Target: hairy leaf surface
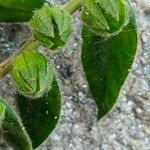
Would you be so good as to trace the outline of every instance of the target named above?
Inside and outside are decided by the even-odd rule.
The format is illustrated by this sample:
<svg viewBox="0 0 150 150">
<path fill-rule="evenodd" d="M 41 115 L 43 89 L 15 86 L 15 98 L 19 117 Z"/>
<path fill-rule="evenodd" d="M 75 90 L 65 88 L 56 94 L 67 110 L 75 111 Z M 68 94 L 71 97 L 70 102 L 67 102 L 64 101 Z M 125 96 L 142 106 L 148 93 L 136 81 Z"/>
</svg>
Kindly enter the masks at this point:
<svg viewBox="0 0 150 150">
<path fill-rule="evenodd" d="M 27 134 L 24 127 L 23 126 L 20 120 L 20 119 L 12 109 L 7 103 L 0 99 L 0 134 L 2 137 L 2 138 L 6 139 L 6 140 L 9 144 L 15 148 L 15 150 L 32 150 L 32 147 L 29 136 Z"/>
<path fill-rule="evenodd" d="M 59 49 L 65 46 L 72 32 L 71 19 L 70 15 L 65 11 L 62 9 L 58 7 L 57 8 L 47 7 L 47 6 L 40 9 L 37 11 L 35 11 L 34 15 L 30 22 L 33 32 L 33 36 L 34 36 L 36 40 L 40 41 L 42 45 L 43 45 L 49 49 L 54 50 Z"/>
<path fill-rule="evenodd" d="M 45 0 L 0 0 L 0 21 L 7 22 L 15 22 L 20 21 L 18 22 L 23 21 L 23 22 L 25 21 L 29 21 L 31 18 L 33 14 L 33 12 L 34 10 L 39 8 L 43 5 Z"/>
<path fill-rule="evenodd" d="M 17 102 L 19 107 L 20 115 L 22 119 L 24 125 L 32 141 L 33 148 L 35 148 L 39 146 L 48 136 L 53 130 L 55 127 L 58 121 L 60 113 L 61 105 L 61 97 L 59 87 L 57 82 L 54 78 L 54 80 L 51 86 L 51 89 L 48 94 L 47 94 L 43 97 L 32 101 L 28 99 L 23 96 L 18 96 L 17 98 Z"/>
<path fill-rule="evenodd" d="M 53 70 L 51 65 L 50 65 L 45 57 L 45 56 L 38 52 L 37 51 L 39 44 L 35 44 L 37 43 L 33 41 L 29 42 L 23 47 L 23 51 L 21 48 L 22 53 L 20 54 L 15 58 L 14 58 L 12 63 L 13 65 L 13 69 L 12 67 L 11 74 L 12 76 L 18 91 L 23 95 L 27 97 L 34 98 L 38 98 L 42 96 L 49 91 L 51 83 L 52 83 L 53 79 Z"/>
<path fill-rule="evenodd" d="M 98 114 L 97 118 L 98 120 L 106 114 L 112 107 L 115 103 L 118 96 L 120 90 L 128 74 L 132 64 L 135 54 L 137 46 L 137 36 L 135 18 L 133 14 L 133 12 L 131 12 L 131 16 L 128 25 L 124 27 L 122 31 L 119 34 L 105 38 L 102 36 L 97 36 L 87 29 L 87 28 L 84 24 L 82 35 L 83 39 L 82 56 L 81 54 L 83 66 L 87 80 L 88 81 L 91 93 L 97 105 L 98 109 Z"/>
<path fill-rule="evenodd" d="M 85 4 L 85 8 L 82 15 L 82 18 L 84 22 L 85 26 L 86 26 L 93 32 L 98 35 L 108 36 L 116 34 L 121 31 L 123 27 L 127 25 L 129 20 L 129 6 L 128 8 L 129 3 L 125 3 L 125 1 L 123 0 L 87 0 L 87 2 Z"/>
</svg>

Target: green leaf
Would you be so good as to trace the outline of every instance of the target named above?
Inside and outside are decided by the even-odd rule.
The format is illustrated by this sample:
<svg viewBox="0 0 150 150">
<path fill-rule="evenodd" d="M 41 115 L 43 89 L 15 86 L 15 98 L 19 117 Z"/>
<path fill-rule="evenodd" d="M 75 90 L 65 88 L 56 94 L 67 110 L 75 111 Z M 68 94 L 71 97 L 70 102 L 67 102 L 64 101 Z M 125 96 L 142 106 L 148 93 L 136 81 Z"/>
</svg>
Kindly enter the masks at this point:
<svg viewBox="0 0 150 150">
<path fill-rule="evenodd" d="M 45 0 L 0 0 L 0 22 L 15 22 L 19 21 L 20 22 L 24 21 L 22 22 L 28 21 L 30 20 L 33 14 L 33 11 L 40 8 L 44 3 Z"/>
<path fill-rule="evenodd" d="M 24 125 L 32 141 L 33 148 L 35 148 L 39 146 L 48 136 L 53 130 L 55 127 L 58 121 L 60 113 L 61 105 L 61 97 L 59 87 L 57 82 L 54 78 L 54 80 L 52 84 L 51 89 L 48 94 L 47 94 L 43 97 L 32 101 L 28 99 L 23 96 L 18 96 L 17 99 L 18 107 L 19 105 L 20 115 L 21 117 Z"/>
<path fill-rule="evenodd" d="M 108 13 L 117 20 L 119 20 L 119 5 L 121 4 L 118 4 L 122 1 L 118 0 L 102 0 L 104 1 L 100 0 L 97 0 L 98 4 L 99 2 L 100 7 L 104 9 L 106 13 Z"/>
<path fill-rule="evenodd" d="M 1 99 L 0 100 L 0 135 L 6 139 L 6 140 L 11 146 L 15 148 L 15 150 L 32 150 L 32 146 L 29 138 L 20 120 L 16 114 L 12 109 L 6 102 Z"/>
<path fill-rule="evenodd" d="M 23 47 L 23 50 L 21 49 L 22 52 L 13 60 L 12 65 L 13 63 L 13 69 L 12 67 L 11 74 L 12 76 L 18 91 L 25 96 L 32 98 L 38 98 L 42 96 L 49 91 L 51 83 L 52 83 L 53 79 L 53 71 L 52 67 L 48 62 L 46 58 L 40 53 L 35 50 L 37 50 L 39 45 L 35 42 L 33 41 L 29 42 Z"/>
<path fill-rule="evenodd" d="M 49 49 L 54 50 L 59 49 L 65 46 L 71 34 L 72 30 L 71 22 L 71 18 L 69 14 L 60 8 L 59 7 L 55 8 L 49 7 L 46 6 L 41 9 L 37 10 L 34 15 L 30 22 L 31 27 L 33 32 L 33 36 L 34 36 L 36 40 L 40 41 L 42 45 L 43 45 Z"/>
<path fill-rule="evenodd" d="M 129 20 L 129 10 L 130 10 L 128 6 L 129 4 L 124 2 L 124 0 L 87 0 L 87 2 L 85 4 L 85 8 L 82 15 L 82 18 L 84 22 L 85 26 L 86 26 L 93 32 L 98 35 L 108 36 L 116 34 L 121 31 L 123 27 L 127 25 Z"/>
<path fill-rule="evenodd" d="M 107 113 L 108 113 L 115 103 L 118 96 L 120 90 L 128 74 L 132 64 L 135 54 L 137 46 L 137 35 L 136 28 L 135 17 L 133 12 L 131 12 L 131 16 L 128 25 L 124 27 L 122 31 L 118 34 L 114 36 L 107 37 L 97 36 L 95 34 L 88 30 L 86 26 L 84 24 L 82 35 L 83 39 L 82 56 L 81 54 L 83 66 L 87 80 L 88 81 L 90 90 L 93 97 L 97 105 L 98 109 L 98 114 L 97 118 L 98 120 L 102 117 Z"/>
</svg>

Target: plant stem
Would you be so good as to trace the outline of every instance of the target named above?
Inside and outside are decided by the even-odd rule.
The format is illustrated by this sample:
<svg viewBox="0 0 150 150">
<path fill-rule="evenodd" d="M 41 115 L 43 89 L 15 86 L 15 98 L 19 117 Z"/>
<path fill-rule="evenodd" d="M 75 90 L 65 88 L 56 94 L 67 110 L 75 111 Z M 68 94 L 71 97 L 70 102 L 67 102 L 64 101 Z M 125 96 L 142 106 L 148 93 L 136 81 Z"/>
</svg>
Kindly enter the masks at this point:
<svg viewBox="0 0 150 150">
<path fill-rule="evenodd" d="M 29 43 L 33 42 L 33 44 L 39 45 L 39 43 L 35 41 L 33 39 L 29 41 L 28 40 L 27 44 L 26 44 L 20 49 L 21 50 L 15 53 L 9 58 L 7 60 L 0 64 L 0 79 L 4 76 L 10 71 L 11 71 L 13 67 L 12 63 L 13 59 L 17 57 L 19 55 L 24 51 L 27 50 L 26 47 Z M 70 14 L 74 13 L 76 11 L 83 6 L 83 5 L 85 1 L 86 0 L 71 0 L 71 2 L 69 2 L 65 5 L 63 7 L 64 11 L 65 10 Z"/>
<path fill-rule="evenodd" d="M 0 65 L 0 79 L 4 76 L 10 71 L 12 70 L 13 66 L 12 62 L 13 60 L 14 59 L 18 56 L 23 52 L 29 50 L 27 48 L 28 44 L 38 45 L 36 46 L 40 45 L 40 44 L 32 39 L 30 40 L 26 43 L 26 44 L 21 47 L 19 51 L 15 53 L 10 57 L 2 63 Z"/>
<path fill-rule="evenodd" d="M 8 73 L 12 68 L 11 59 L 7 59 L 6 61 L 1 64 L 0 65 L 0 79 Z"/>
<path fill-rule="evenodd" d="M 69 2 L 65 5 L 64 5 L 63 9 L 65 10 L 70 14 L 72 14 L 80 8 L 82 7 L 85 1 L 86 0 L 71 0 L 71 2 Z"/>
</svg>

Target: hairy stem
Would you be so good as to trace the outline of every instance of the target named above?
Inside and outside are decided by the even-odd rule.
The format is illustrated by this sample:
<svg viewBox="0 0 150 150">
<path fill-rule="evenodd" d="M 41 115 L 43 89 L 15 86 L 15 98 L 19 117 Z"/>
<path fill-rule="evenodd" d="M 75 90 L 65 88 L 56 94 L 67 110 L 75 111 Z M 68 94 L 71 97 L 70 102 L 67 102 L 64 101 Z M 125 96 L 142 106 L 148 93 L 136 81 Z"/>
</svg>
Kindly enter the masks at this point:
<svg viewBox="0 0 150 150">
<path fill-rule="evenodd" d="M 1 64 L 0 65 L 0 79 L 8 73 L 12 68 L 12 66 L 11 59 L 8 59 Z"/>
<path fill-rule="evenodd" d="M 71 0 L 71 2 L 69 2 L 65 5 L 64 5 L 63 9 L 65 10 L 70 14 L 74 13 L 76 11 L 83 6 L 83 5 L 85 1 L 86 0 Z"/>
<path fill-rule="evenodd" d="M 35 41 L 32 39 L 33 40 L 29 40 L 24 46 L 23 44 L 23 48 L 22 46 L 19 51 L 15 53 L 10 57 L 2 63 L 0 65 L 0 79 L 4 76 L 10 71 L 11 71 L 11 70 L 13 67 L 12 63 L 13 59 L 14 59 L 18 56 L 24 51 L 25 51 L 29 50 L 26 48 L 29 43 L 33 43 L 35 45 L 39 45 L 39 43 Z"/>
<path fill-rule="evenodd" d="M 15 53 L 9 58 L 7 60 L 0 64 L 0 79 L 8 73 L 13 67 L 12 63 L 13 59 L 17 57 L 19 55 L 24 51 L 28 49 L 26 49 L 27 44 L 29 44 L 30 42 L 34 42 L 34 44 L 39 44 L 39 43 L 35 41 L 33 39 L 27 42 L 28 43 L 26 44 L 20 49 L 21 50 Z M 76 11 L 83 6 L 83 5 L 85 1 L 86 0 L 71 0 L 71 2 L 69 2 L 65 5 L 64 5 L 63 9 L 65 10 L 70 14 L 74 13 Z"/>
</svg>

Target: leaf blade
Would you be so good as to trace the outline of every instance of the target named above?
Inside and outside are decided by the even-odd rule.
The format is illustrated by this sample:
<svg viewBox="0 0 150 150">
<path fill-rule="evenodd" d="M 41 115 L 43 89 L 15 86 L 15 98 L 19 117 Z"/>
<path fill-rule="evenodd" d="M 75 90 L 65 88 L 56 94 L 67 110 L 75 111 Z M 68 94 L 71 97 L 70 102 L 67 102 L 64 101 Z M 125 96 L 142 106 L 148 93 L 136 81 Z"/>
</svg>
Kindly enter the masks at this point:
<svg viewBox="0 0 150 150">
<path fill-rule="evenodd" d="M 45 96 L 41 98 L 37 99 L 33 101 L 29 100 L 23 96 L 18 96 L 17 99 L 16 98 L 19 108 L 21 117 L 24 125 L 32 141 L 33 148 L 35 148 L 39 146 L 48 136 L 53 130 L 55 127 L 58 121 L 60 113 L 61 105 L 61 97 L 59 87 L 57 82 L 55 78 L 52 84 L 52 88 L 49 93 Z"/>
<path fill-rule="evenodd" d="M 120 90 L 128 74 L 128 69 L 130 69 L 133 61 L 137 46 L 137 36 L 135 18 L 133 13 L 132 11 L 132 15 L 128 24 L 119 34 L 112 37 L 106 38 L 105 38 L 101 36 L 97 36 L 92 33 L 84 26 L 83 27 L 82 38 L 83 36 L 83 44 L 81 57 L 84 71 L 88 82 L 91 93 L 97 105 L 98 109 L 98 114 L 97 118 L 98 120 L 108 113 L 115 103 L 118 96 Z"/>
<path fill-rule="evenodd" d="M 0 99 L 0 133 L 6 140 L 9 144 L 17 150 L 32 150 L 32 146 L 29 137 L 24 129 L 19 117 L 18 119 L 18 117 L 9 105 L 4 101 Z"/>
<path fill-rule="evenodd" d="M 20 22 L 28 21 L 30 20 L 33 14 L 33 12 L 34 10 L 39 8 L 43 5 L 45 0 L 22 0 L 24 1 L 20 0 L 11 0 L 3 1 L 5 0 L 0 0 L 0 22 L 13 22 L 22 21 Z"/>
</svg>

